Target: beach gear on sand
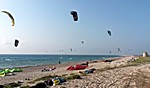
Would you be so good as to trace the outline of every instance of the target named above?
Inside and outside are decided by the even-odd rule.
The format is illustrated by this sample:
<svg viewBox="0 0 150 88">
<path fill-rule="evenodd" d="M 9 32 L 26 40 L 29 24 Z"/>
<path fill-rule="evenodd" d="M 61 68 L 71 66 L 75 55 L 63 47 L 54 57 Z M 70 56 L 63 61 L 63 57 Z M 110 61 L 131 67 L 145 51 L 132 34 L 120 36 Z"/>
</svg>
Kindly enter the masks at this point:
<svg viewBox="0 0 150 88">
<path fill-rule="evenodd" d="M 25 78 L 25 80 L 30 80 L 30 78 Z"/>
<path fill-rule="evenodd" d="M 58 77 L 54 78 L 52 80 L 50 79 L 46 82 L 50 81 L 49 82 L 51 86 L 53 82 L 54 87 L 55 85 L 59 85 L 59 84 L 67 81 L 63 78 Z M 52 81 L 52 82 L 51 83 L 51 81 Z"/>
<path fill-rule="evenodd" d="M 52 79 L 51 78 L 43 82 L 50 86 L 55 85 L 53 86 L 58 85 L 61 83 L 66 82 L 66 80 L 64 78 L 56 77 Z"/>
<path fill-rule="evenodd" d="M 18 72 L 22 72 L 22 69 L 18 68 L 15 68 L 11 69 L 4 69 L 4 72 L 7 73 Z"/>
<path fill-rule="evenodd" d="M 92 73 L 97 69 L 93 68 L 92 69 L 86 70 L 82 72 L 83 71 L 79 71 L 79 73 L 83 74 L 83 73 L 87 74 Z"/>
<path fill-rule="evenodd" d="M 85 70 L 84 72 L 85 74 L 89 74 L 89 70 Z"/>
<path fill-rule="evenodd" d="M 81 70 L 87 68 L 85 67 L 89 67 L 86 65 L 82 65 L 78 64 L 74 66 L 70 66 L 66 69 L 69 70 Z"/>
<path fill-rule="evenodd" d="M 97 69 L 93 68 L 90 70 L 94 71 Z"/>
<path fill-rule="evenodd" d="M 105 60 L 105 62 L 112 62 L 114 60 Z"/>
<path fill-rule="evenodd" d="M 13 72 L 22 72 L 22 69 L 18 68 L 13 68 L 13 70 L 12 68 Z"/>
<path fill-rule="evenodd" d="M 16 73 L 15 75 L 12 71 L 12 73 L 6 73 L 6 76 L 11 76 L 16 75 Z"/>
<path fill-rule="evenodd" d="M 49 68 L 43 68 L 45 69 L 41 70 L 42 72 L 55 70 L 57 68 L 55 67 L 51 67 L 53 68 L 47 67 Z"/>
<path fill-rule="evenodd" d="M 4 77 L 5 75 L 5 73 L 4 72 L 0 72 L 0 77 Z"/>
<path fill-rule="evenodd" d="M 0 70 L 0 77 L 6 76 L 10 76 L 15 75 L 13 72 L 22 72 L 22 69 L 18 68 L 8 69 L 7 67 L 6 69 Z"/>
<path fill-rule="evenodd" d="M 19 80 L 17 83 L 21 84 L 25 82 L 23 80 Z"/>
<path fill-rule="evenodd" d="M 54 79 L 53 82 L 54 87 L 55 85 L 59 85 L 60 83 L 60 81 L 58 79 Z"/>
<path fill-rule="evenodd" d="M 84 73 L 86 74 L 93 73 L 93 70 L 89 69 L 91 70 L 85 70 Z"/>
<path fill-rule="evenodd" d="M 61 78 L 57 77 L 56 80 L 57 78 L 60 82 L 61 83 L 65 82 L 67 81 L 63 78 Z"/>
<path fill-rule="evenodd" d="M 111 62 L 115 60 L 113 60 L 109 59 L 111 60 L 101 60 L 98 62 Z"/>
<path fill-rule="evenodd" d="M 5 74 L 6 73 L 10 73 L 12 71 L 9 69 L 4 69 Z"/>
</svg>

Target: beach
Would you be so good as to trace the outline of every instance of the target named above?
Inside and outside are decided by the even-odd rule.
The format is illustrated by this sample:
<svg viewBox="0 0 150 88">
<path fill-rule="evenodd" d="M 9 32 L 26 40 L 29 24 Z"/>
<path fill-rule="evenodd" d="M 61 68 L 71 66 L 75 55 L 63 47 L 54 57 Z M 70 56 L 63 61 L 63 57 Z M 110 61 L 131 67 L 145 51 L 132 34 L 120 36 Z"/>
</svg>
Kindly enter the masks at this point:
<svg viewBox="0 0 150 88">
<path fill-rule="evenodd" d="M 148 78 L 150 77 L 149 72 L 150 74 L 150 64 L 135 66 L 126 66 L 133 58 L 135 59 L 138 57 L 132 56 L 125 56 L 127 57 L 111 58 L 110 59 L 115 61 L 109 62 L 101 62 L 101 60 L 97 60 L 94 64 L 93 62 L 95 61 L 91 61 L 86 69 L 82 70 L 70 70 L 72 71 L 65 70 L 69 67 L 67 66 L 78 64 L 84 63 L 85 62 L 81 62 L 75 63 L 76 62 L 62 64 L 48 65 L 35 66 L 27 67 L 23 67 L 23 72 L 14 73 L 17 74 L 13 76 L 9 76 L 1 77 L 0 80 L 1 78 L 0 84 L 6 84 L 8 83 L 21 81 L 22 83 L 23 81 L 22 86 L 27 86 L 25 85 L 33 86 L 37 84 L 38 82 L 42 82 L 40 81 L 38 81 L 34 83 L 30 83 L 33 81 L 38 78 L 50 75 L 61 75 L 74 73 L 76 74 L 80 74 L 79 71 L 83 71 L 87 69 L 95 68 L 97 70 L 93 73 L 89 74 L 86 75 L 88 76 L 81 76 L 82 79 L 78 79 L 70 80 L 59 85 L 53 86 L 50 87 L 54 88 L 58 88 L 62 87 L 69 88 L 137 88 L 138 85 L 138 88 L 146 88 L 150 82 L 150 81 Z M 49 67 L 56 67 L 56 69 L 55 70 L 42 72 L 42 68 L 43 69 Z M 142 80 L 142 82 L 139 81 Z"/>
<path fill-rule="evenodd" d="M 47 65 L 33 66 L 24 67 L 20 68 L 24 71 L 22 72 L 14 73 L 17 74 L 13 76 L 9 76 L 1 77 L 0 80 L 1 78 L 0 84 L 6 84 L 8 83 L 22 81 L 26 83 L 24 84 L 28 84 L 28 82 L 37 78 L 38 78 L 49 75 L 51 74 L 51 75 L 55 74 L 60 75 L 64 73 L 65 73 L 66 69 L 69 65 L 73 65 L 77 63 L 73 63 L 73 62 L 71 63 L 61 64 Z M 44 72 L 41 71 L 45 68 L 46 68 L 48 67 L 56 67 L 56 70 Z M 25 80 L 25 79 L 29 79 L 30 80 Z M 69 73 L 69 72 L 70 71 L 66 72 Z"/>
</svg>

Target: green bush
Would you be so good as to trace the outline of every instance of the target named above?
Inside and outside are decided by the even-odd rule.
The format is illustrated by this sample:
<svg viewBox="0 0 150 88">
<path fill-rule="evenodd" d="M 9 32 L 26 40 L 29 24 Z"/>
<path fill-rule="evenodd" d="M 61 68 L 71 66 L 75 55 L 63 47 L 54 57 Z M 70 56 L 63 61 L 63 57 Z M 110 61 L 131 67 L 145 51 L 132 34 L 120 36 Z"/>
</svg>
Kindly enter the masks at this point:
<svg viewBox="0 0 150 88">
<path fill-rule="evenodd" d="M 150 57 L 140 57 L 140 58 L 135 60 L 134 62 L 137 63 L 141 63 L 150 62 Z"/>
</svg>

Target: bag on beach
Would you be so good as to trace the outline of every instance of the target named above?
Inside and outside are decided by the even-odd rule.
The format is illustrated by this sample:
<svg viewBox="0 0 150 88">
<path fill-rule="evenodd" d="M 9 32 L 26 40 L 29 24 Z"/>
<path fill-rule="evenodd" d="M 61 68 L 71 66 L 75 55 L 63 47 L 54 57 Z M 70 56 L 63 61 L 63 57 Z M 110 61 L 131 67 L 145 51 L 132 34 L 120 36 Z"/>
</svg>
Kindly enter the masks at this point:
<svg viewBox="0 0 150 88">
<path fill-rule="evenodd" d="M 60 81 L 58 79 L 54 79 L 53 82 L 54 87 L 55 85 L 59 85 L 60 83 Z"/>
<path fill-rule="evenodd" d="M 2 71 L 0 74 L 0 77 L 4 77 L 5 75 L 4 71 L 3 73 Z"/>
</svg>

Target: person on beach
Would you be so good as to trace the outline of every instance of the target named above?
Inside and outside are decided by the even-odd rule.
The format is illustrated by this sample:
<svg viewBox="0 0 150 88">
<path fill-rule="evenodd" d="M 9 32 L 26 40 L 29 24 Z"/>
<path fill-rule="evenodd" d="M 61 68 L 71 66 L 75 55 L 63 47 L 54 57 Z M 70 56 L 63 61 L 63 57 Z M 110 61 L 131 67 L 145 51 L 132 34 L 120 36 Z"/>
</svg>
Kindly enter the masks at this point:
<svg viewBox="0 0 150 88">
<path fill-rule="evenodd" d="M 51 71 L 56 69 L 56 67 L 51 67 L 53 68 L 49 67 L 46 67 L 48 68 L 44 68 L 42 71 L 42 72 L 47 71 Z"/>
<path fill-rule="evenodd" d="M 89 62 L 87 60 L 86 64 L 88 67 Z"/>
<path fill-rule="evenodd" d="M 57 67 L 53 67 L 52 70 L 55 70 L 56 68 Z"/>
<path fill-rule="evenodd" d="M 89 62 L 88 61 L 85 63 L 79 64 L 82 65 L 87 65 L 88 67 Z"/>
</svg>

